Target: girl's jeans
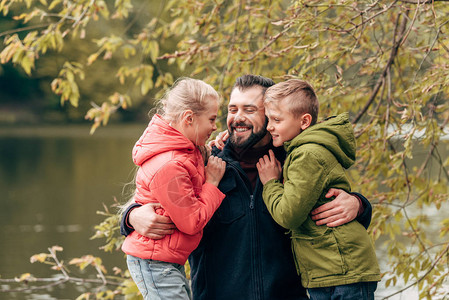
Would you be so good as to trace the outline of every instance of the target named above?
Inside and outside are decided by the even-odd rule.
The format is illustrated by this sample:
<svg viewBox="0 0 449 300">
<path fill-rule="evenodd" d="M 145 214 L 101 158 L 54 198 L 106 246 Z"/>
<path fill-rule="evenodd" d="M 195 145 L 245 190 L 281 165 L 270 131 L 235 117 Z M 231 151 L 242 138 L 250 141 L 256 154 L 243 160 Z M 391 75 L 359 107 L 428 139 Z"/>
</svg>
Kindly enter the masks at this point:
<svg viewBox="0 0 449 300">
<path fill-rule="evenodd" d="M 127 262 L 128 268 L 133 279 L 142 295 L 145 300 L 190 300 L 192 299 L 190 286 L 185 274 L 184 266 L 178 264 L 139 258 L 129 255 L 127 255 Z"/>
<path fill-rule="evenodd" d="M 359 282 L 359 283 L 319 288 L 311 288 L 307 289 L 311 300 L 336 300 L 340 299 L 349 300 L 374 300 L 374 293 L 377 287 L 377 282 Z"/>
</svg>

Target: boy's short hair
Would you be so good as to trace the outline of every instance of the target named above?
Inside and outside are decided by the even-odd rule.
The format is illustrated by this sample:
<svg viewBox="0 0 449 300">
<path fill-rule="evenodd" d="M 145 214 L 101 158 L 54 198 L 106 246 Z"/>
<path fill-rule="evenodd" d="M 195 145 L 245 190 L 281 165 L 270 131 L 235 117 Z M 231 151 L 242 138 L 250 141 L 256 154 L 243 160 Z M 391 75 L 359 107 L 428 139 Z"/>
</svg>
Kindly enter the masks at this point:
<svg viewBox="0 0 449 300">
<path fill-rule="evenodd" d="M 295 116 L 299 116 L 305 113 L 309 113 L 312 117 L 311 125 L 314 125 L 317 121 L 319 109 L 319 103 L 313 87 L 308 82 L 297 79 L 292 79 L 278 83 L 268 88 L 264 97 L 264 103 L 278 102 L 282 100 L 285 100 L 291 111 Z"/>
</svg>

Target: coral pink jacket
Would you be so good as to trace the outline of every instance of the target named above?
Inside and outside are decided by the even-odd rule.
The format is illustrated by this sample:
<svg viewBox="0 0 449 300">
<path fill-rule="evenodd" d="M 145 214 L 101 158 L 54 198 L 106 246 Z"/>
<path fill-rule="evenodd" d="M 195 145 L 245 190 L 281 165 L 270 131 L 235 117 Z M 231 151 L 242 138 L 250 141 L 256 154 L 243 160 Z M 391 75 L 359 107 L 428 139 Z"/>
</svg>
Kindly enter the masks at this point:
<svg viewBox="0 0 449 300">
<path fill-rule="evenodd" d="M 211 184 L 205 182 L 205 175 L 204 162 L 200 152 L 194 144 L 178 131 L 172 127 L 158 115 L 155 115 L 141 137 L 134 146 L 133 153 L 133 162 L 140 167 L 136 176 L 136 192 L 134 197 L 135 201 L 142 204 L 150 203 L 160 203 L 163 209 L 157 211 L 157 213 L 169 216 L 177 227 L 174 233 L 159 240 L 153 240 L 140 235 L 135 231 L 127 236 L 122 246 L 122 250 L 127 254 L 146 259 L 150 259 L 181 264 L 185 263 L 189 255 L 198 245 L 202 236 L 203 229 L 221 203 L 225 196 L 218 188 Z"/>
</svg>

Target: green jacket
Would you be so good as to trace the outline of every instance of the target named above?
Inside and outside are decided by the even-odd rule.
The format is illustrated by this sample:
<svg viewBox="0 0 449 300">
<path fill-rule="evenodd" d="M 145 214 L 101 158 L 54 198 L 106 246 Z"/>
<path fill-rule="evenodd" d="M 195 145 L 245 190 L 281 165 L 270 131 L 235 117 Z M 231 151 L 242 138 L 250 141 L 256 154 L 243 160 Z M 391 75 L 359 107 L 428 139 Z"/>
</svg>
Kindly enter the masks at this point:
<svg viewBox="0 0 449 300">
<path fill-rule="evenodd" d="M 290 141 L 283 144 L 288 154 L 283 167 L 284 184 L 277 180 L 271 180 L 265 184 L 263 192 L 263 199 L 269 211 L 276 222 L 285 228 L 290 230 L 293 251 L 297 270 L 301 277 L 303 286 L 308 288 L 334 286 L 359 282 L 380 281 L 380 273 L 375 252 L 372 241 L 365 229 L 359 222 L 353 221 L 338 227 L 317 226 L 310 216 L 311 210 L 333 199 L 325 199 L 326 192 L 331 188 L 338 188 L 350 192 L 350 185 L 344 170 L 350 167 L 355 161 L 356 144 L 353 129 L 348 119 L 349 114 L 345 113 L 310 127 Z"/>
</svg>

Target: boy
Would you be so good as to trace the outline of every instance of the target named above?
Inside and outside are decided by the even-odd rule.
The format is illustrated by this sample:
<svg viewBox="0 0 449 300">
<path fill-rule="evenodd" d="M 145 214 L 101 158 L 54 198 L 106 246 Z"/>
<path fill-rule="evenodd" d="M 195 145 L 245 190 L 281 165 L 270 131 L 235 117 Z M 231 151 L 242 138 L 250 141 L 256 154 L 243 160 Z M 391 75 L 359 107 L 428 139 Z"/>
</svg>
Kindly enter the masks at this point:
<svg viewBox="0 0 449 300">
<path fill-rule="evenodd" d="M 257 165 L 260 179 L 263 184 L 263 199 L 271 215 L 278 224 L 290 230 L 293 254 L 297 270 L 301 277 L 302 284 L 306 287 L 312 300 L 331 299 L 366 299 L 374 299 L 374 292 L 380 279 L 380 273 L 372 241 L 362 225 L 354 221 L 338 227 L 317 226 L 310 216 L 310 211 L 329 201 L 325 196 L 328 189 L 337 188 L 350 192 L 350 185 L 344 171 L 354 163 L 356 145 L 352 126 L 346 113 L 317 124 L 319 105 L 314 89 L 306 81 L 291 79 L 268 88 L 264 97 L 265 113 L 268 119 L 267 130 L 271 133 L 274 146 L 284 146 L 287 156 L 283 168 L 283 184 L 280 180 L 282 168 L 272 152 L 260 159 Z"/>
</svg>

